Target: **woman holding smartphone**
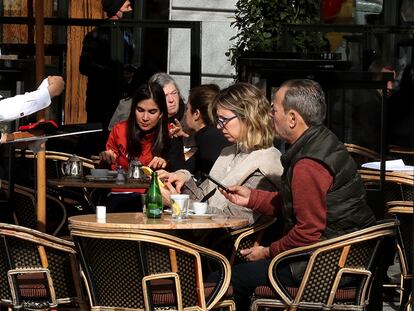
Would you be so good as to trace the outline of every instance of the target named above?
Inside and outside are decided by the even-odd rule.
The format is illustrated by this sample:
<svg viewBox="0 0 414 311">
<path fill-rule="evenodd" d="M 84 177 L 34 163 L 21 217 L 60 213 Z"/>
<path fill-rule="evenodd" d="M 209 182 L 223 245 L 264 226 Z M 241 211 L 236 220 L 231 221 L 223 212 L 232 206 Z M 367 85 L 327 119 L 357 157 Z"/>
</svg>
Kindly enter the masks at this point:
<svg viewBox="0 0 414 311">
<path fill-rule="evenodd" d="M 216 127 L 222 132 L 224 136 L 232 145 L 224 148 L 211 169 L 209 175 L 224 185 L 243 185 L 253 188 L 271 191 L 277 191 L 283 169 L 280 162 L 280 153 L 273 145 L 273 125 L 270 115 L 271 106 L 261 90 L 251 84 L 243 83 L 237 83 L 220 91 L 209 110 L 216 122 Z M 235 205 L 227 200 L 217 189 L 217 185 L 209 179 L 205 180 L 198 186 L 189 171 L 179 170 L 172 173 L 164 171 L 159 172 L 160 177 L 169 180 L 166 184 L 169 190 L 163 189 L 163 195 L 167 202 L 170 193 L 181 192 L 189 193 L 193 199 L 198 200 L 209 197 L 208 202 L 212 213 L 234 216 L 247 217 L 252 224 L 259 216 L 249 209 Z"/>
</svg>

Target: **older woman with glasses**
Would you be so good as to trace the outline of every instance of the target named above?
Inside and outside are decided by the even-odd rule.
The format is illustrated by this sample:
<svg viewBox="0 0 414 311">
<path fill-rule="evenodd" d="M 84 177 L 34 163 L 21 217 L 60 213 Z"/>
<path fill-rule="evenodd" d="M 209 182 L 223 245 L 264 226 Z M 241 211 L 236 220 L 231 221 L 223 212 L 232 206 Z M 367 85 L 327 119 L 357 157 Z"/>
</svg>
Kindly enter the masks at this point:
<svg viewBox="0 0 414 311">
<path fill-rule="evenodd" d="M 209 110 L 216 121 L 216 125 L 228 141 L 235 144 L 224 148 L 210 171 L 210 176 L 226 185 L 243 185 L 264 190 L 277 190 L 283 169 L 280 162 L 280 153 L 273 145 L 273 125 L 270 113 L 270 104 L 261 91 L 253 85 L 245 83 L 238 83 L 221 90 Z M 185 170 L 179 170 L 173 173 L 160 172 L 160 177 L 168 180 L 166 184 L 168 189 L 162 189 L 164 197 L 168 202 L 169 193 L 182 192 L 189 193 L 193 199 L 198 200 L 209 197 L 208 202 L 212 213 L 246 217 L 253 223 L 259 216 L 251 210 L 230 203 L 217 189 L 216 185 L 208 179 L 199 184 L 193 179 L 191 174 Z"/>
</svg>

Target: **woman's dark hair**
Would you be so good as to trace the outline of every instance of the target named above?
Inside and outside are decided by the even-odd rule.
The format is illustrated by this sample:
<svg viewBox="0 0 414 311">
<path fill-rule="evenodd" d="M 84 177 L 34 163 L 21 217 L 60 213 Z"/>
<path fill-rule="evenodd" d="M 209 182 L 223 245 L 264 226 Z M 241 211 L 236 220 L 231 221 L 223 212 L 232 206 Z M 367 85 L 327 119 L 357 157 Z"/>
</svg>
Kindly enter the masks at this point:
<svg viewBox="0 0 414 311">
<path fill-rule="evenodd" d="M 141 101 L 149 99 L 154 100 L 162 115 L 158 123 L 150 132 L 154 132 L 155 138 L 152 148 L 152 152 L 154 156 L 165 156 L 164 153 L 169 143 L 168 128 L 168 113 L 164 91 L 157 83 L 147 83 L 140 86 L 135 93 L 131 107 L 130 114 L 127 123 L 127 150 L 128 158 L 131 160 L 140 155 L 142 151 L 142 147 L 140 141 L 144 135 L 149 133 L 141 130 L 136 121 L 135 112 L 137 106 Z"/>
<path fill-rule="evenodd" d="M 209 105 L 213 102 L 220 91 L 220 88 L 215 84 L 206 84 L 204 85 L 197 86 L 189 90 L 189 96 L 188 100 L 191 106 L 191 113 L 194 113 L 198 109 L 200 112 L 201 117 L 205 125 L 212 125 L 213 121 L 210 119 L 208 111 Z"/>
</svg>

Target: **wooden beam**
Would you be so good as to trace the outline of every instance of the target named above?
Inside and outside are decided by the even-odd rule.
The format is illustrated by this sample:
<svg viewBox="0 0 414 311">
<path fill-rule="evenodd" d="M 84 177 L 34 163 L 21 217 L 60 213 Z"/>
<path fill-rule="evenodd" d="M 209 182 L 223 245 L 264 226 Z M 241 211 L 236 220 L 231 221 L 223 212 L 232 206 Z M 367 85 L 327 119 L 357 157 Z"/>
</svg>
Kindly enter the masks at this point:
<svg viewBox="0 0 414 311">
<path fill-rule="evenodd" d="M 44 142 L 41 147 L 41 151 L 38 152 L 37 159 L 37 227 L 39 231 L 46 232 L 46 169 L 45 146 Z M 36 0 L 35 5 L 35 27 L 36 49 L 36 81 L 39 86 L 45 75 L 45 68 L 44 39 L 45 39 L 44 32 L 44 4 L 43 0 Z M 37 118 L 38 121 L 45 119 L 48 112 L 47 110 L 38 111 Z"/>
</svg>

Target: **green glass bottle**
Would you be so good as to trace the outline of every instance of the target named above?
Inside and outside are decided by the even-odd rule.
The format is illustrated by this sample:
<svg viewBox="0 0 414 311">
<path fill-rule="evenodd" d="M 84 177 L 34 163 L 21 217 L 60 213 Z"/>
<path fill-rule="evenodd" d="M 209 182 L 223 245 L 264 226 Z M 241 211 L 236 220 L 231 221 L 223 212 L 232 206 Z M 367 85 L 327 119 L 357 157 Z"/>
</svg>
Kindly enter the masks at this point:
<svg viewBox="0 0 414 311">
<path fill-rule="evenodd" d="M 158 178 L 157 172 L 153 171 L 151 177 L 151 182 L 146 197 L 146 214 L 148 218 L 160 218 L 162 213 L 163 208 L 163 204 L 161 192 L 159 187 Z"/>
</svg>

